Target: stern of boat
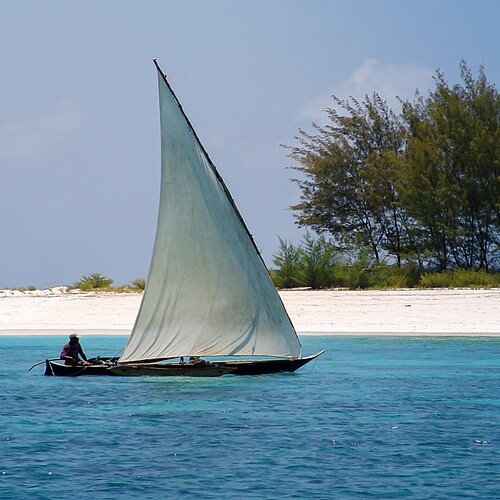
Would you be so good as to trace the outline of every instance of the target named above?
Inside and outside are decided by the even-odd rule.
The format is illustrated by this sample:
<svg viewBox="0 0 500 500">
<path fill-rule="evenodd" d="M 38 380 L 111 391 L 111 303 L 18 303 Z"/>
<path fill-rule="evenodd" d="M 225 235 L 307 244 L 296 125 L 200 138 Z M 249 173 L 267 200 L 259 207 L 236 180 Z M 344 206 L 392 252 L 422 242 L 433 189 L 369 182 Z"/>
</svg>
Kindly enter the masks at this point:
<svg viewBox="0 0 500 500">
<path fill-rule="evenodd" d="M 46 366 L 44 375 L 47 376 L 54 376 L 54 375 L 50 361 L 51 360 L 46 359 L 45 364 Z"/>
</svg>

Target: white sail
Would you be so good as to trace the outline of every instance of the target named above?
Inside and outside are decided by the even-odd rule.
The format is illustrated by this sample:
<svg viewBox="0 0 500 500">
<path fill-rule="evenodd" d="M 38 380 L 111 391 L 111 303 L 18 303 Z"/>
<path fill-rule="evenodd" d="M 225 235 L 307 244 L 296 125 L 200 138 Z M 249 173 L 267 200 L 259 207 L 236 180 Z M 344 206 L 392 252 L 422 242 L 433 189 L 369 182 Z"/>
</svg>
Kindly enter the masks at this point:
<svg viewBox="0 0 500 500">
<path fill-rule="evenodd" d="M 161 191 L 157 233 L 147 285 L 133 330 L 119 362 L 123 363 L 183 356 L 255 355 L 300 357 L 300 342 L 276 290 L 248 232 L 223 183 L 198 139 L 163 74 L 159 70 L 160 117 L 161 123 Z"/>
</svg>

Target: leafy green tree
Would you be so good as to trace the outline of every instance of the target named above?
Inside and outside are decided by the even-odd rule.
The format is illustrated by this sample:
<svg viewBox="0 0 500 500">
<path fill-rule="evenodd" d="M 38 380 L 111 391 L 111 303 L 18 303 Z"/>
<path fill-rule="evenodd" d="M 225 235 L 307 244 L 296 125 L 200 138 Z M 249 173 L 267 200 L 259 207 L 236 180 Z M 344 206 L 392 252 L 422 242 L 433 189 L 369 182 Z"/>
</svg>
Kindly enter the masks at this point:
<svg viewBox="0 0 500 500">
<path fill-rule="evenodd" d="M 446 269 L 449 265 L 450 257 L 449 253 L 451 236 L 450 231 L 455 219 L 456 205 L 456 199 L 452 194 L 454 188 L 448 183 L 447 160 L 441 146 L 443 139 L 429 124 L 428 111 L 424 102 L 420 100 L 416 104 L 406 103 L 404 107 L 405 116 L 409 124 L 410 135 L 406 157 L 406 168 L 402 171 L 401 192 L 401 198 L 403 206 L 417 221 L 417 228 L 414 232 L 414 252 L 419 254 L 421 261 L 435 260 L 440 269 Z"/>
<path fill-rule="evenodd" d="M 370 249 L 376 262 L 380 262 L 384 253 L 393 255 L 399 265 L 407 245 L 409 223 L 399 205 L 398 182 L 398 172 L 405 144 L 405 131 L 398 116 L 388 108 L 387 103 L 375 93 L 360 103 L 353 98 L 346 102 L 332 95 L 336 108 L 327 109 L 329 124 L 323 127 L 313 124 L 316 135 L 300 131 L 299 146 L 290 148 L 290 156 L 299 162 L 294 168 L 305 175 L 304 179 L 295 179 L 302 191 L 301 202 L 291 208 L 297 211 L 299 225 L 308 226 L 319 232 L 327 232 L 339 243 L 356 244 Z"/>
<path fill-rule="evenodd" d="M 495 87 L 488 83 L 482 67 L 475 81 L 465 62 L 461 62 L 462 83 L 450 86 L 439 71 L 436 76 L 436 88 L 425 100 L 421 97 L 414 103 L 406 102 L 402 109 L 409 133 L 406 160 L 406 168 L 402 170 L 402 200 L 406 211 L 417 220 L 421 229 L 422 245 L 430 256 L 435 258 L 442 270 L 459 267 L 489 269 L 495 262 L 499 244 L 500 224 L 500 99 Z"/>
</svg>

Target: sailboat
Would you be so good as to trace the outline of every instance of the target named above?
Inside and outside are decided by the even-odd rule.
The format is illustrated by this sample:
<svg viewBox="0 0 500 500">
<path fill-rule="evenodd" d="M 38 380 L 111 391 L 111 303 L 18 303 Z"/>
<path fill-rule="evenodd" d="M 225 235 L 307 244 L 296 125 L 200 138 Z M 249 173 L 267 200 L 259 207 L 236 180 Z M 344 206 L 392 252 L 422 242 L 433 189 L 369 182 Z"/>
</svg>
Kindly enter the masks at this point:
<svg viewBox="0 0 500 500">
<path fill-rule="evenodd" d="M 156 236 L 147 284 L 133 329 L 120 357 L 116 359 L 99 360 L 97 365 L 66 367 L 53 360 L 46 360 L 46 375 L 76 374 L 217 376 L 228 373 L 244 375 L 294 371 L 321 354 L 301 358 L 300 341 L 254 241 L 228 189 L 202 144 L 158 63 L 154 60 L 158 75 L 161 134 L 161 179 L 160 202 Z"/>
</svg>

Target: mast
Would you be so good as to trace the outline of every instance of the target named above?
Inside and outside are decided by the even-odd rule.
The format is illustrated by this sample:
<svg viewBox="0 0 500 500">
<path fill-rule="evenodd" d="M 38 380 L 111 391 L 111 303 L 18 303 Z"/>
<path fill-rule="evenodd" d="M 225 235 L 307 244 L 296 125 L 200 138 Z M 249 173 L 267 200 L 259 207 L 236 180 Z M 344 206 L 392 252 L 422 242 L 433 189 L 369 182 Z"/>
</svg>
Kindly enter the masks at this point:
<svg viewBox="0 0 500 500">
<path fill-rule="evenodd" d="M 207 159 L 209 164 L 215 175 L 218 181 L 221 185 L 237 216 L 248 235 L 253 245 L 264 265 L 267 269 L 266 265 L 252 235 L 247 226 L 230 192 L 207 151 L 203 145 L 189 119 L 169 82 L 165 73 L 161 69 L 156 59 L 152 59 L 159 73 L 167 86 L 190 128 L 200 147 L 203 151 Z"/>
</svg>

